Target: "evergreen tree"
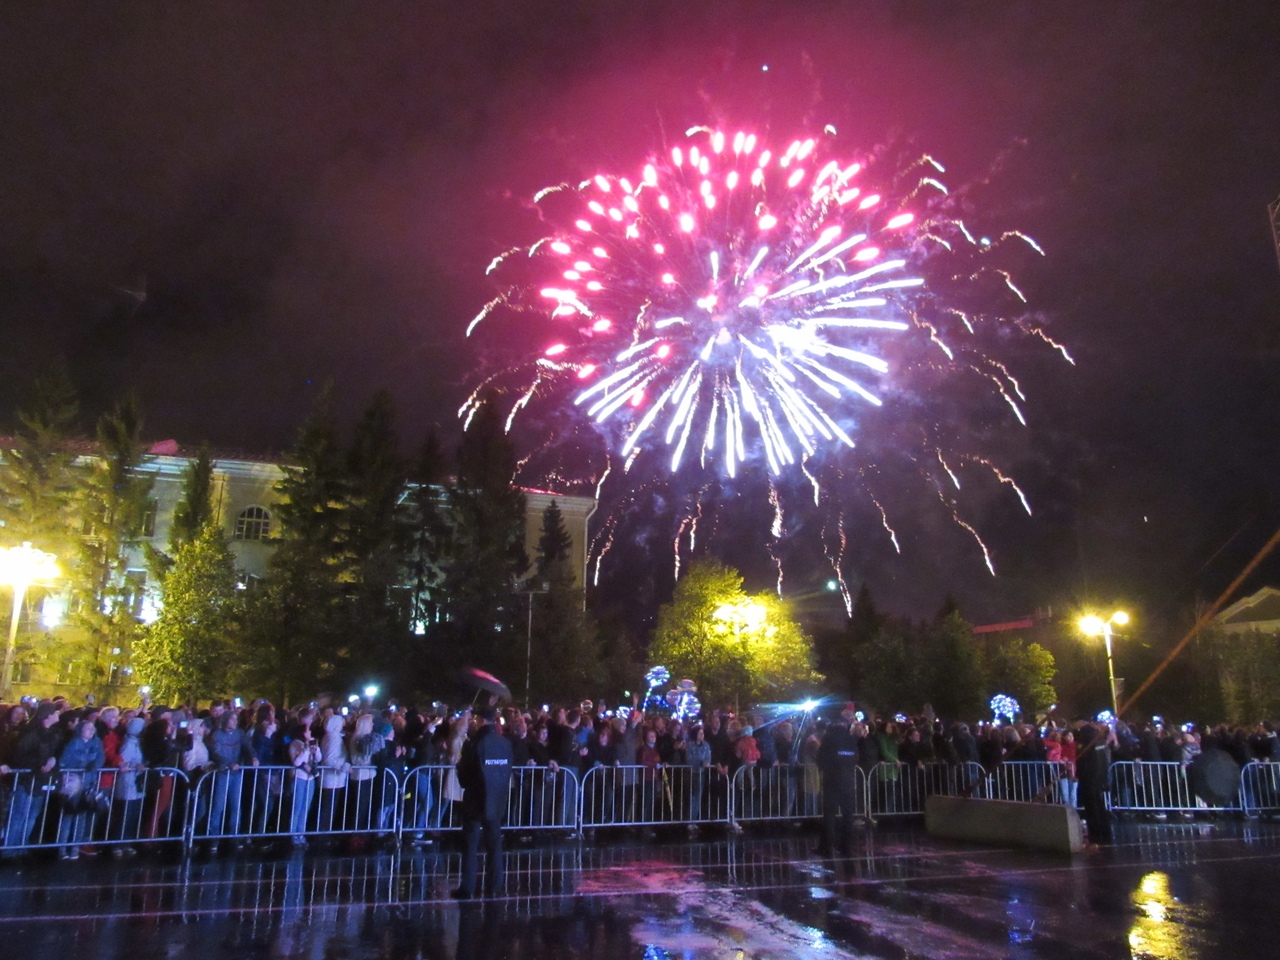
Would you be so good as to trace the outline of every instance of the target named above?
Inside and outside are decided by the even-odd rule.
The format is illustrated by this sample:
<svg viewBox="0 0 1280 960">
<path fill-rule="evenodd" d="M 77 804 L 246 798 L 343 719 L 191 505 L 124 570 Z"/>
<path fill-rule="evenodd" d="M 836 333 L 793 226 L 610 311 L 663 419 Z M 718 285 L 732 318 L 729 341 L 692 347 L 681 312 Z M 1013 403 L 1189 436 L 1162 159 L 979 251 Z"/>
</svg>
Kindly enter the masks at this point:
<svg viewBox="0 0 1280 960">
<path fill-rule="evenodd" d="M 919 704 L 912 702 L 909 706 L 916 708 L 926 701 L 932 704 L 937 715 L 951 719 L 972 718 L 984 714 L 984 677 L 980 652 L 974 641 L 972 628 L 953 607 L 944 606 L 943 613 L 928 629 L 924 675 L 925 684 Z"/>
<path fill-rule="evenodd" d="M 400 505 L 405 490 L 407 469 L 400 454 L 392 399 L 386 391 L 377 393 L 357 424 L 346 457 L 346 505 L 341 546 L 345 555 L 344 583 L 349 621 L 346 638 L 352 650 L 349 676 L 340 679 L 354 682 L 376 677 L 391 679 L 397 666 L 406 656 L 407 618 L 400 591 L 403 566 L 401 528 L 403 519 Z"/>
<path fill-rule="evenodd" d="M 859 681 L 854 688 L 857 696 L 876 707 L 879 711 L 891 713 L 922 706 L 922 659 L 920 655 L 917 632 L 908 622 L 896 617 L 885 617 L 875 634 L 859 653 Z"/>
<path fill-rule="evenodd" d="M 99 455 L 89 463 L 80 494 L 81 537 L 71 581 L 76 603 L 75 623 L 82 629 L 75 658 L 87 667 L 86 687 L 99 695 L 105 694 L 112 667 L 128 663 L 145 591 L 146 572 L 130 574 L 130 553 L 138 547 L 149 509 L 154 475 L 144 471 L 148 461 L 141 439 L 143 422 L 135 401 L 123 400 L 97 423 Z"/>
<path fill-rule="evenodd" d="M 348 620 L 343 598 L 342 579 L 349 565 L 343 549 L 347 505 L 343 458 L 330 394 L 326 390 L 303 428 L 277 489 L 283 498 L 276 510 L 280 520 L 278 546 L 269 563 L 266 586 L 252 599 L 237 681 L 247 689 L 271 696 L 278 703 L 291 704 L 294 697 L 310 696 L 344 674 L 349 654 L 346 631 Z"/>
<path fill-rule="evenodd" d="M 195 540 L 214 515 L 212 494 L 213 486 L 213 462 L 207 448 L 202 446 L 195 459 L 189 463 L 183 474 L 183 495 L 175 508 L 169 534 L 167 552 L 147 544 L 148 564 L 162 585 L 172 567 L 176 556 L 183 546 Z"/>
<path fill-rule="evenodd" d="M 532 692 L 540 700 L 572 701 L 602 684 L 605 673 L 595 627 L 585 612 L 583 587 L 579 584 L 570 559 L 571 540 L 556 501 L 544 510 L 536 564 L 538 572 L 535 585 L 526 584 L 534 610 L 530 631 Z"/>
<path fill-rule="evenodd" d="M 878 633 L 883 619 L 875 605 L 865 581 L 856 595 L 843 641 L 831 654 L 829 668 L 833 678 L 843 682 L 844 690 L 861 689 L 862 662 L 871 643 Z"/>
<path fill-rule="evenodd" d="M 444 510 L 445 457 L 433 431 L 424 442 L 410 475 L 399 531 L 402 557 L 407 566 L 409 597 L 408 619 L 412 632 L 422 636 L 441 620 L 439 589 L 442 579 L 448 541 L 448 532 Z"/>
<path fill-rule="evenodd" d="M 202 445 L 195 459 L 190 462 L 183 475 L 183 497 L 175 507 L 168 543 L 170 553 L 175 556 L 183 546 L 201 536 L 209 522 L 214 518 L 213 489 L 213 462 L 208 448 Z"/>
<path fill-rule="evenodd" d="M 157 620 L 141 632 L 133 654 L 139 682 L 151 685 L 154 697 L 163 702 L 193 702 L 209 699 L 227 691 L 233 672 L 231 665 L 236 650 L 233 638 L 237 625 L 237 589 L 234 560 L 217 520 L 210 518 L 196 537 L 180 544 L 164 584 L 164 606 Z"/>
<path fill-rule="evenodd" d="M 516 459 L 495 405 L 487 402 L 475 416 L 459 445 L 457 478 L 446 491 L 448 538 L 441 590 L 447 609 L 442 634 L 449 640 L 445 650 L 471 659 L 478 665 L 499 674 L 516 675 L 524 665 L 523 633 L 513 586 L 529 565 L 524 548 L 525 496 L 513 483 Z"/>
<path fill-rule="evenodd" d="M 19 547 L 23 542 L 57 557 L 62 576 L 51 588 L 53 593 L 75 593 L 71 581 L 78 569 L 76 561 L 80 548 L 77 507 L 80 478 L 74 467 L 74 456 L 68 444 L 77 407 L 75 393 L 62 367 L 56 367 L 34 378 L 18 411 L 18 426 L 11 443 L 0 451 L 0 547 Z M 52 659 L 59 642 L 47 632 L 27 630 L 17 641 L 16 660 Z M 44 588 L 34 587 L 26 593 L 24 609 L 29 624 L 39 608 Z"/>
<path fill-rule="evenodd" d="M 18 413 L 19 426 L 11 444 L 0 451 L 5 467 L 0 473 L 0 546 L 16 546 L 26 541 L 67 561 L 76 542 L 73 519 L 76 492 L 78 481 L 73 468 L 74 456 L 67 447 L 78 406 L 74 390 L 63 368 L 56 367 L 35 378 Z"/>
</svg>

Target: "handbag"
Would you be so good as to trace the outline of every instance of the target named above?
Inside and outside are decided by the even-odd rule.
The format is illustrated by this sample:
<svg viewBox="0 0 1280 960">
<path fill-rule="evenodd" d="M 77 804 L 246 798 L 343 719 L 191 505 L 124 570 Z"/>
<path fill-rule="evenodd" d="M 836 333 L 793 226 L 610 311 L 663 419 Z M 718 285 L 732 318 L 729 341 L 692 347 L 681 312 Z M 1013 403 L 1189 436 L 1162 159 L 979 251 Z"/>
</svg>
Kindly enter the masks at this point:
<svg viewBox="0 0 1280 960">
<path fill-rule="evenodd" d="M 442 792 L 445 799 L 456 802 L 462 801 L 464 794 L 464 789 L 461 785 L 455 767 L 450 767 L 446 773 L 445 779 Z"/>
</svg>

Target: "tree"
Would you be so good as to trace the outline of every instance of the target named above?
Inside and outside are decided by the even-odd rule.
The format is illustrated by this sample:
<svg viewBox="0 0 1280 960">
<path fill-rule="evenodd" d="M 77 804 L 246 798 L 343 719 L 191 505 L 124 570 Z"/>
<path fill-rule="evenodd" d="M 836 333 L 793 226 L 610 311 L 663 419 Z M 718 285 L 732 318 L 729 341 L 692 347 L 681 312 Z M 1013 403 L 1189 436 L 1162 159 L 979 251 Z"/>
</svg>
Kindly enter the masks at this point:
<svg viewBox="0 0 1280 960">
<path fill-rule="evenodd" d="M 75 456 L 66 448 L 78 406 L 74 390 L 63 368 L 56 367 L 35 378 L 18 413 L 19 426 L 11 445 L 1 451 L 6 468 L 0 472 L 0 545 L 13 546 L 28 542 L 67 561 L 76 542 L 73 518 L 75 497 L 78 481 L 73 468 Z"/>
<path fill-rule="evenodd" d="M 650 648 L 650 661 L 666 666 L 674 677 L 689 677 L 699 685 L 703 703 L 736 700 L 740 706 L 762 700 L 780 701 L 809 692 L 824 678 L 812 666 L 812 647 L 808 637 L 791 618 L 783 602 L 769 595 L 751 598 L 744 592 L 742 576 L 735 570 L 711 560 L 699 560 L 676 585 L 672 601 L 659 609 L 657 626 Z"/>
<path fill-rule="evenodd" d="M 1046 710 L 1057 702 L 1057 694 L 1053 685 L 1056 669 L 1053 654 L 1038 643 L 1029 643 L 1019 638 L 1011 638 L 993 646 L 987 652 L 987 697 L 1000 693 L 1012 696 L 1027 713 Z"/>
<path fill-rule="evenodd" d="M 584 591 L 577 579 L 569 558 L 571 541 L 558 505 L 554 501 L 544 510 L 536 564 L 538 571 L 530 599 L 534 606 L 530 648 L 536 655 L 531 657 L 531 691 L 541 700 L 574 701 L 603 682 L 604 672 L 596 628 L 584 610 Z"/>
<path fill-rule="evenodd" d="M 386 391 L 377 392 L 357 423 L 345 459 L 345 501 L 340 543 L 344 565 L 341 576 L 348 620 L 346 634 L 351 653 L 348 676 L 339 679 L 354 682 L 382 676 L 384 685 L 397 675 L 397 665 L 407 657 L 407 613 L 400 590 L 403 570 L 401 525 L 403 521 L 401 503 L 407 479 L 407 467 L 400 453 L 393 401 Z"/>
<path fill-rule="evenodd" d="M 296 695 L 315 693 L 342 673 L 348 653 L 340 580 L 345 564 L 341 545 L 346 507 L 343 462 L 331 396 L 326 390 L 304 425 L 277 488 L 283 498 L 276 511 L 280 521 L 278 546 L 269 563 L 266 585 L 252 601 L 236 680 L 247 689 L 272 696 L 280 704 L 290 704 Z"/>
<path fill-rule="evenodd" d="M 100 454 L 87 465 L 85 478 L 80 490 L 81 536 L 71 583 L 76 603 L 75 622 L 82 630 L 77 658 L 87 666 L 87 688 L 101 695 L 106 693 L 107 684 L 112 681 L 112 666 L 128 662 L 145 593 L 146 573 L 130 571 L 130 554 L 138 545 L 151 504 L 150 494 L 155 477 L 145 471 L 148 460 L 141 441 L 143 422 L 136 403 L 128 398 L 99 419 L 96 430 Z"/>
<path fill-rule="evenodd" d="M 164 605 L 157 620 L 142 631 L 134 647 L 134 661 L 139 682 L 151 685 L 154 697 L 163 702 L 192 702 L 208 699 L 226 691 L 233 671 L 229 669 L 235 646 L 232 638 L 237 626 L 237 588 L 234 560 L 217 520 L 210 518 L 196 537 L 180 545 L 164 583 Z"/>
<path fill-rule="evenodd" d="M 169 534 L 167 551 L 163 551 L 148 544 L 148 563 L 162 584 L 173 565 L 175 557 L 182 547 L 196 539 L 214 515 L 212 494 L 213 486 L 213 462 L 207 447 L 202 446 L 195 459 L 189 463 L 183 475 L 183 496 L 175 508 Z"/>
<path fill-rule="evenodd" d="M 894 617 L 885 617 L 874 635 L 859 652 L 859 681 L 854 690 L 859 698 L 883 711 L 896 711 L 922 705 L 922 658 L 919 653 L 916 632 L 907 621 Z"/>
<path fill-rule="evenodd" d="M 444 620 L 436 633 L 447 642 L 442 653 L 467 656 L 480 666 L 500 674 L 512 675 L 524 666 L 523 633 L 513 587 L 529 566 L 524 548 L 525 496 L 514 484 L 515 455 L 495 405 L 486 402 L 472 420 L 458 448 L 456 479 L 445 492 L 446 542 L 440 593 L 444 604 Z"/>
<path fill-rule="evenodd" d="M 931 703 L 939 716 L 951 718 L 972 718 L 984 713 L 984 676 L 980 652 L 974 642 L 972 628 L 954 608 L 948 610 L 944 607 L 944 613 L 927 628 L 925 664 L 922 670 L 924 685 L 919 700 Z"/>
</svg>

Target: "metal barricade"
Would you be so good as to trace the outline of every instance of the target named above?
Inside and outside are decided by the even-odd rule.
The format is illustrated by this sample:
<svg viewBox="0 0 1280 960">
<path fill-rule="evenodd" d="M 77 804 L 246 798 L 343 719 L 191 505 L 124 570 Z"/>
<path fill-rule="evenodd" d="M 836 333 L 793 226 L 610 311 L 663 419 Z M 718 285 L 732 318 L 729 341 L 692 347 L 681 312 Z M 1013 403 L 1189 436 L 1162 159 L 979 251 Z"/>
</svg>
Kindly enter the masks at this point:
<svg viewBox="0 0 1280 960">
<path fill-rule="evenodd" d="M 582 781 L 582 797 L 579 820 L 583 829 L 611 826 L 629 827 L 681 824 L 727 823 L 730 817 L 730 781 L 714 768 L 704 770 L 673 765 L 652 769 L 642 766 L 597 766 L 587 772 Z"/>
<path fill-rule="evenodd" d="M 57 848 L 62 855 L 76 857 L 84 847 L 117 849 L 123 853 L 137 846 L 182 840 L 188 780 L 182 771 L 170 768 L 130 769 L 107 768 L 95 771 L 55 770 L 48 773 L 20 769 L 0 777 L 0 853 L 9 856 L 32 850 Z"/>
<path fill-rule="evenodd" d="M 565 830 L 573 832 L 578 829 L 579 781 L 575 771 L 534 766 L 512 768 L 505 828 L 523 830 Z M 405 776 L 400 814 L 403 833 L 418 841 L 428 835 L 461 831 L 460 802 L 448 799 L 456 771 L 450 764 L 414 767 Z"/>
<path fill-rule="evenodd" d="M 820 796 L 815 794 L 811 799 L 805 789 L 805 765 L 779 763 L 769 766 L 745 765 L 738 768 L 732 777 L 730 819 L 733 823 L 770 821 L 793 822 L 818 818 L 821 814 Z M 864 773 L 858 769 L 858 793 L 863 809 L 859 813 L 865 813 L 866 786 Z"/>
<path fill-rule="evenodd" d="M 527 766 L 513 768 L 508 800 L 506 827 L 523 831 L 534 830 L 555 830 L 576 832 L 578 828 L 579 802 L 581 784 L 577 771 L 561 768 L 555 771 L 548 767 Z"/>
<path fill-rule="evenodd" d="M 460 803 L 449 799 L 451 775 L 456 779 L 456 770 L 451 764 L 418 766 L 408 771 L 404 778 L 400 812 L 401 831 L 414 839 L 422 839 L 425 835 L 461 831 Z"/>
<path fill-rule="evenodd" d="M 935 762 L 917 765 L 882 763 L 876 764 L 867 775 L 867 812 L 873 819 L 888 816 L 923 816 L 925 799 L 929 795 L 958 796 L 971 795 L 984 779 L 985 773 L 977 763 L 953 764 Z"/>
<path fill-rule="evenodd" d="M 1251 762 L 1242 769 L 1241 776 L 1241 804 L 1247 816 L 1254 819 L 1264 816 L 1280 816 L 1280 763 L 1270 762 Z"/>
<path fill-rule="evenodd" d="M 1035 802 L 1064 803 L 1062 781 L 1068 777 L 1068 764 L 1060 761 L 1005 761 L 987 774 L 987 797 L 994 799 Z"/>
<path fill-rule="evenodd" d="M 1209 804 L 1195 796 L 1188 779 L 1186 769 L 1181 763 L 1171 762 L 1120 761 L 1112 764 L 1108 772 L 1108 788 L 1110 809 L 1117 812 L 1161 813 L 1190 813 L 1239 809 L 1239 800 L 1227 806 Z"/>
<path fill-rule="evenodd" d="M 369 835 L 397 839 L 400 825 L 400 781 L 391 770 L 373 766 L 348 767 L 343 769 L 321 768 L 311 776 L 291 766 L 247 766 L 236 769 L 218 768 L 204 774 L 194 783 L 187 809 L 186 842 L 230 840 L 238 844 L 256 838 Z"/>
</svg>

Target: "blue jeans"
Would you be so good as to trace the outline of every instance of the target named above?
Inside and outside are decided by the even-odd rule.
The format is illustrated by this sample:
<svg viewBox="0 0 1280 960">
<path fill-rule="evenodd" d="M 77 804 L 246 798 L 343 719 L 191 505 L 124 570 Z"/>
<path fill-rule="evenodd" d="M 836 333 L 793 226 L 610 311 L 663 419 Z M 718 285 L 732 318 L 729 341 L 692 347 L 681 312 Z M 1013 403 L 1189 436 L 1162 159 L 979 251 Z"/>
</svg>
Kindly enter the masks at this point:
<svg viewBox="0 0 1280 960">
<path fill-rule="evenodd" d="M 208 836 L 233 836 L 240 834 L 241 810 L 241 800 L 243 788 L 243 771 L 227 769 L 214 771 L 209 809 L 208 826 Z"/>
<path fill-rule="evenodd" d="M 294 775 L 292 786 L 290 821 L 290 833 L 295 836 L 303 836 L 307 831 L 307 821 L 311 803 L 314 794 L 315 784 L 313 779 L 302 779 Z"/>
<path fill-rule="evenodd" d="M 39 787 L 33 787 L 29 778 L 23 783 L 19 774 L 20 783 L 13 788 L 5 837 L 5 848 L 24 847 L 29 841 L 35 825 L 39 822 L 47 800 L 46 793 Z"/>
</svg>

